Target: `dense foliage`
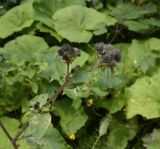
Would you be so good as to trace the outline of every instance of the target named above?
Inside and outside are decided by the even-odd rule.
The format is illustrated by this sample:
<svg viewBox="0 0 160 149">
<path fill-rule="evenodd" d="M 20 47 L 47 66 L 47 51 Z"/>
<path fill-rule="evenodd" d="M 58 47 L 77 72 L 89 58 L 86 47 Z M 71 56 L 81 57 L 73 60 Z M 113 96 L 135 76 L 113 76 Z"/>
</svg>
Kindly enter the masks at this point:
<svg viewBox="0 0 160 149">
<path fill-rule="evenodd" d="M 160 143 L 160 45 L 160 0 L 42 0 L 8 0 L 1 3 L 0 16 L 0 128 L 0 149 L 90 149 L 159 149 Z"/>
</svg>

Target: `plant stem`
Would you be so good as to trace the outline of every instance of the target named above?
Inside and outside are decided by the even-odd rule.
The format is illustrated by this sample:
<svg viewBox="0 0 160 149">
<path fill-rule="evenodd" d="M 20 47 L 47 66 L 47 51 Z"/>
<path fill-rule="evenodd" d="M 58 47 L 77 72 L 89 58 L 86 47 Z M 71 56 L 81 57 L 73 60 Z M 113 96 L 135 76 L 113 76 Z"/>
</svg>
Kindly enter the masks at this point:
<svg viewBox="0 0 160 149">
<path fill-rule="evenodd" d="M 94 63 L 91 67 L 89 71 L 94 71 L 98 68 L 103 65 L 102 62 L 101 58 L 100 60 L 97 61 L 99 62 Z"/>
<path fill-rule="evenodd" d="M 16 142 L 20 136 L 25 130 L 29 125 L 29 123 L 25 123 L 22 127 L 21 129 L 17 134 L 12 140 L 12 142 L 16 143 Z"/>
<path fill-rule="evenodd" d="M 118 33 L 118 22 L 116 25 L 116 30 L 114 35 L 110 42 L 111 43 L 114 41 Z"/>
<path fill-rule="evenodd" d="M 68 83 L 68 80 L 64 80 L 66 81 L 61 85 L 63 86 L 60 86 L 60 87 L 55 94 L 51 96 L 47 103 L 47 104 L 51 103 L 53 105 L 58 96 L 64 89 Z"/>
<path fill-rule="evenodd" d="M 91 149 L 95 149 L 95 148 L 101 137 L 102 136 L 98 136 Z"/>
<path fill-rule="evenodd" d="M 0 120 L 0 126 L 5 134 L 12 144 L 14 148 L 14 149 L 18 149 L 18 144 L 17 146 L 16 141 L 13 141 L 13 140 L 6 128 L 4 126 L 2 122 Z"/>
<path fill-rule="evenodd" d="M 47 106 L 49 104 L 53 105 L 56 100 L 58 96 L 64 89 L 68 84 L 70 80 L 70 75 L 69 68 L 69 64 L 67 64 L 67 73 L 65 79 L 65 81 L 60 87 L 55 94 L 52 95 L 47 102 Z"/>
<path fill-rule="evenodd" d="M 70 68 L 69 66 L 70 66 L 67 62 L 67 71 L 66 78 L 69 74 L 70 69 L 69 71 Z"/>
</svg>

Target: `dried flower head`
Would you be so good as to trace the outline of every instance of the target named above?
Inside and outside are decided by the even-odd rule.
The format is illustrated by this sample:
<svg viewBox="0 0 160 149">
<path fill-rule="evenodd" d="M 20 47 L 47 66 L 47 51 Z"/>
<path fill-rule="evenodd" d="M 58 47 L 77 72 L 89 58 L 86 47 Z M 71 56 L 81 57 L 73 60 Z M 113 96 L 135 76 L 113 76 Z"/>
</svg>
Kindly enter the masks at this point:
<svg viewBox="0 0 160 149">
<path fill-rule="evenodd" d="M 62 56 L 63 60 L 65 60 L 67 64 L 68 64 L 72 63 L 75 58 L 79 56 L 80 56 L 80 50 L 77 48 L 73 48 L 71 45 L 67 44 L 63 44 L 61 48 L 58 50 L 60 51 L 58 51 L 60 56 Z"/>
<path fill-rule="evenodd" d="M 111 45 L 112 44 L 106 44 L 102 42 L 97 43 L 95 44 L 95 48 L 98 53 L 101 57 L 104 63 L 106 63 L 111 70 L 114 70 L 112 69 L 116 66 L 117 62 L 120 62 L 121 58 L 121 54 L 119 50 Z"/>
</svg>

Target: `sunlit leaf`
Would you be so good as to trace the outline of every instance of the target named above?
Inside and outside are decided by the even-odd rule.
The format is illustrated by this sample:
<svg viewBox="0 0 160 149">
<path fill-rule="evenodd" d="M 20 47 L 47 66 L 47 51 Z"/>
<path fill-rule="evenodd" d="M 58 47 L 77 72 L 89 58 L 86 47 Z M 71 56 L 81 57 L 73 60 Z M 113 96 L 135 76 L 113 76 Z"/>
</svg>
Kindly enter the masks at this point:
<svg viewBox="0 0 160 149">
<path fill-rule="evenodd" d="M 5 38 L 9 36 L 15 32 L 20 31 L 25 28 L 31 26 L 31 25 L 33 22 L 33 9 L 31 4 L 29 3 L 25 3 L 25 4 L 18 6 L 8 11 L 4 16 L 0 17 L 0 38 Z"/>
<path fill-rule="evenodd" d="M 25 62 L 29 62 L 30 61 L 35 57 L 36 53 L 41 52 L 39 51 L 48 49 L 48 45 L 47 44 L 44 40 L 43 38 L 38 37 L 31 35 L 23 35 L 19 37 L 18 37 L 14 40 L 11 41 L 6 44 L 4 48 L 5 50 L 5 54 L 9 62 L 11 62 L 13 64 L 20 66 L 24 65 Z"/>
<path fill-rule="evenodd" d="M 109 125 L 110 125 L 111 117 L 111 115 L 107 115 L 104 119 L 103 118 L 100 124 L 99 131 L 99 137 L 100 137 L 107 133 Z"/>
<path fill-rule="evenodd" d="M 149 119 L 150 118 L 156 118 L 160 116 L 160 110 L 159 105 L 160 97 L 159 93 L 160 75 L 160 71 L 159 71 L 152 77 L 146 77 L 139 79 L 130 87 L 126 90 L 128 95 L 127 108 L 127 118 L 131 118 L 136 115 L 138 114 L 143 116 Z"/>
<path fill-rule="evenodd" d="M 35 114 L 29 121 L 29 125 L 25 132 L 24 136 L 29 137 L 29 141 L 30 140 L 35 143 L 38 144 L 42 141 L 41 140 L 46 133 L 47 130 L 51 123 L 51 117 L 49 113 L 46 113 L 42 114 Z"/>
<path fill-rule="evenodd" d="M 159 43 L 160 40 L 156 38 L 149 38 L 151 39 L 143 40 L 133 40 L 131 45 L 128 50 L 128 60 L 126 62 L 128 63 L 129 67 L 133 67 L 132 66 L 139 69 L 140 70 L 144 73 L 151 67 L 153 67 L 155 65 L 155 61 L 156 57 L 154 56 L 153 51 L 160 51 L 160 47 L 158 43 Z"/>
<path fill-rule="evenodd" d="M 54 22 L 52 18 L 52 15 L 59 9 L 66 7 L 70 5 L 81 5 L 85 6 L 85 1 L 83 0 L 55 0 L 35 0 L 33 4 L 34 11 L 34 15 L 35 19 L 40 21 L 41 22 L 45 24 L 53 29 L 54 29 Z"/>
<path fill-rule="evenodd" d="M 34 106 L 35 103 L 36 105 L 37 101 L 40 105 L 40 108 L 46 104 L 47 102 L 48 97 L 49 99 L 48 94 L 42 94 L 35 96 L 30 102 L 30 106 Z"/>
<path fill-rule="evenodd" d="M 63 9 L 58 10 L 53 16 L 55 26 L 55 30 L 63 37 L 67 39 L 72 42 L 79 42 L 79 43 L 83 42 L 88 43 L 91 38 L 93 34 L 92 35 L 92 31 L 97 31 L 103 29 L 101 28 L 105 28 L 105 15 L 95 10 L 90 8 L 86 8 L 81 6 L 70 6 Z M 77 13 L 78 12 L 80 13 Z M 67 15 L 64 15 L 65 14 Z"/>
<path fill-rule="evenodd" d="M 72 149 L 71 146 L 66 143 L 64 139 L 61 135 L 56 128 L 54 128 L 50 123 L 50 125 L 47 130 L 46 133 L 42 139 L 41 138 L 42 145 L 39 146 L 39 149 L 54 149 L 52 148 L 59 149 Z"/>
</svg>

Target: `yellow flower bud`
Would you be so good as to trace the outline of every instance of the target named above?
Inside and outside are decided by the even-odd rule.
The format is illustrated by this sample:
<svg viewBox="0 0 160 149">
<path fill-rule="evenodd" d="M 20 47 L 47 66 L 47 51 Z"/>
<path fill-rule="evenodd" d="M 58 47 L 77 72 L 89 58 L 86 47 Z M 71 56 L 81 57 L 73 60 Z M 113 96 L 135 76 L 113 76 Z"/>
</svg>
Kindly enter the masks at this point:
<svg viewBox="0 0 160 149">
<path fill-rule="evenodd" d="M 93 103 L 93 99 L 89 99 L 87 100 L 88 104 L 92 105 Z"/>
<path fill-rule="evenodd" d="M 69 137 L 70 140 L 75 140 L 76 138 L 74 134 L 70 134 Z"/>
</svg>

